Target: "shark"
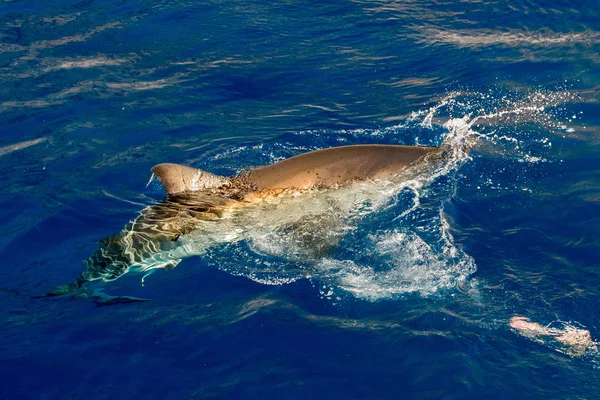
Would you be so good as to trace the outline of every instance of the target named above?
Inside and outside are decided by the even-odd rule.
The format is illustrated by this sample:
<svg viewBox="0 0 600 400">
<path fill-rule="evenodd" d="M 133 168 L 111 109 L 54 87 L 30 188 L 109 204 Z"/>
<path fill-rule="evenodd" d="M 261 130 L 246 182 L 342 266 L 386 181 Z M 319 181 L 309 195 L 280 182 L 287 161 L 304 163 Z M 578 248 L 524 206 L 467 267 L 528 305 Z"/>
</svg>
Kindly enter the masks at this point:
<svg viewBox="0 0 600 400">
<path fill-rule="evenodd" d="M 302 260 L 319 258 L 331 251 L 345 234 L 346 222 L 355 215 L 360 204 L 371 204 L 379 189 L 389 183 L 404 181 L 426 173 L 435 165 L 444 161 L 449 151 L 444 145 L 437 147 L 369 144 L 334 147 L 308 152 L 267 165 L 250 169 L 231 177 L 223 176 L 181 164 L 161 163 L 152 168 L 153 177 L 158 178 L 166 191 L 166 199 L 144 209 L 118 233 L 101 240 L 98 247 L 84 263 L 83 269 L 74 282 L 57 288 L 46 296 L 56 296 L 78 292 L 86 283 L 97 280 L 112 281 L 130 272 L 148 274 L 159 268 L 170 270 L 176 267 L 183 259 L 202 254 L 213 246 L 257 237 L 257 231 L 275 241 L 280 236 L 286 236 L 288 245 L 284 249 L 285 256 Z M 114 297 L 97 293 L 91 296 L 106 304 L 145 300 L 128 297 Z"/>
</svg>

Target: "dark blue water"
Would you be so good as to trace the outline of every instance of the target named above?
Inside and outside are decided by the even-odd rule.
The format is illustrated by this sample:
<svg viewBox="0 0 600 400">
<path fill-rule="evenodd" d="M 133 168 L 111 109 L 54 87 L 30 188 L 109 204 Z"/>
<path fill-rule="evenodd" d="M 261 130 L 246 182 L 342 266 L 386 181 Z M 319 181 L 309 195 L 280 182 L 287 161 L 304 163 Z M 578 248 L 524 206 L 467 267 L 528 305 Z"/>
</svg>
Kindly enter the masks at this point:
<svg viewBox="0 0 600 400">
<path fill-rule="evenodd" d="M 383 399 L 596 398 L 600 390 L 600 355 L 593 344 L 575 355 L 551 337 L 527 338 L 508 326 L 515 314 L 558 329 L 586 329 L 594 341 L 600 340 L 600 67 L 600 8 L 595 0 L 577 2 L 534 0 L 467 2 L 429 0 L 292 2 L 100 1 L 4 2 L 0 6 L 0 261 L 0 397 L 8 399 L 253 398 Z M 74 280 L 100 239 L 117 232 L 142 209 L 165 197 L 159 183 L 147 184 L 153 164 L 176 161 L 228 176 L 310 150 L 359 143 L 438 145 L 453 138 L 470 144 L 470 153 L 454 148 L 453 161 L 424 177 L 391 188 L 380 182 L 356 191 L 329 192 L 325 200 L 350 205 L 352 218 L 336 249 L 310 264 L 289 255 L 290 243 L 272 227 L 285 216 L 324 206 L 320 198 L 282 200 L 273 213 L 257 214 L 255 235 L 185 260 L 171 271 L 157 270 L 142 282 L 139 273 L 95 285 L 108 294 L 144 297 L 154 301 L 101 307 L 86 297 L 33 298 Z"/>
</svg>

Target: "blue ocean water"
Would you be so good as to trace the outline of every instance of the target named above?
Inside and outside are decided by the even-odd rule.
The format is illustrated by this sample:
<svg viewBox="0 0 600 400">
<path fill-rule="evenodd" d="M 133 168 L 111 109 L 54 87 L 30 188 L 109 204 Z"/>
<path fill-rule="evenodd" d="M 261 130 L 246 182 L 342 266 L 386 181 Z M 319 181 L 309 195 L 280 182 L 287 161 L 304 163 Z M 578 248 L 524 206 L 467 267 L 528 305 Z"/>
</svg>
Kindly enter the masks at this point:
<svg viewBox="0 0 600 400">
<path fill-rule="evenodd" d="M 529 337 L 508 326 L 512 316 L 521 316 L 559 330 L 588 330 L 591 340 L 600 342 L 600 108 L 600 8 L 595 0 L 574 2 L 537 0 L 461 2 L 443 0 L 286 2 L 238 1 L 4 1 L 0 6 L 0 227 L 3 239 L 0 245 L 0 397 L 8 399 L 252 398 L 409 399 L 597 398 L 600 388 L 600 356 L 594 344 L 575 354 L 553 337 Z M 145 279 L 134 273 L 94 286 L 108 294 L 147 298 L 153 301 L 101 307 L 85 295 L 36 298 L 75 279 L 101 239 L 116 233 L 142 210 L 166 197 L 158 181 L 148 182 L 153 164 L 176 161 L 226 176 L 312 150 L 351 144 L 441 145 L 445 141 L 469 145 L 452 147 L 451 161 L 420 177 L 393 186 L 380 181 L 312 196 L 285 199 L 247 218 L 253 233 L 241 240 L 224 243 L 183 261 L 171 271 L 157 270 Z M 340 235 L 337 247 L 311 262 L 294 255 L 294 241 L 278 226 L 291 218 L 325 211 L 332 204 L 351 215 L 342 227 L 324 226 L 309 239 Z"/>
</svg>

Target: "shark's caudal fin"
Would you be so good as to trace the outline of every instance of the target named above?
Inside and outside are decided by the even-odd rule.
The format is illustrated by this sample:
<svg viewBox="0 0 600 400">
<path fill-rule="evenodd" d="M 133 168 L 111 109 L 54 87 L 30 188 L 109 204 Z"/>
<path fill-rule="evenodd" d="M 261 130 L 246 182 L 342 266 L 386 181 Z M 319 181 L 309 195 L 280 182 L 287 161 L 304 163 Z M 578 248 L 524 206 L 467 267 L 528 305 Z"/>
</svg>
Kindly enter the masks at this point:
<svg viewBox="0 0 600 400">
<path fill-rule="evenodd" d="M 230 182 L 228 178 L 216 175 L 202 170 L 179 164 L 164 163 L 154 166 L 152 169 L 153 174 L 158 177 L 168 194 L 175 194 L 187 191 L 197 191 L 226 185 Z"/>
</svg>

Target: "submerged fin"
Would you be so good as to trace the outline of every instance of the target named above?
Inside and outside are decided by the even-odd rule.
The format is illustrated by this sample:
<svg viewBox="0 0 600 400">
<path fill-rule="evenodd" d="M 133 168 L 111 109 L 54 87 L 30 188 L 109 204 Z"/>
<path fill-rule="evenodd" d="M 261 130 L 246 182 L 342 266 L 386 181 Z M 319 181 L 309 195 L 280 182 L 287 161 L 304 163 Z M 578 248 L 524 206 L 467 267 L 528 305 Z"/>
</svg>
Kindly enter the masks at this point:
<svg viewBox="0 0 600 400">
<path fill-rule="evenodd" d="M 142 302 L 151 301 L 150 299 L 146 299 L 128 296 L 114 296 L 103 293 L 100 289 L 89 290 L 80 288 L 83 282 L 77 281 L 70 284 L 57 287 L 56 289 L 41 296 L 32 296 L 36 298 L 57 297 L 71 294 L 74 298 L 85 299 L 91 299 L 99 306 L 104 306 L 125 303 Z"/>
<path fill-rule="evenodd" d="M 170 271 L 174 269 L 181 261 L 181 259 L 174 259 L 176 260 L 171 260 L 166 262 L 162 265 L 160 266 L 163 268 L 167 271 Z"/>
<path fill-rule="evenodd" d="M 156 165 L 152 169 L 152 173 L 158 177 L 168 194 L 175 194 L 187 191 L 197 191 L 226 185 L 229 183 L 229 179 L 225 177 L 216 175 L 202 170 L 179 164 L 164 163 Z"/>
<path fill-rule="evenodd" d="M 62 296 L 67 294 L 74 293 L 78 290 L 79 290 L 80 285 L 76 282 L 70 284 L 58 286 L 55 290 L 47 293 L 43 296 L 38 296 L 41 297 L 51 297 Z"/>
<path fill-rule="evenodd" d="M 56 290 L 47 293 L 41 296 L 33 296 L 33 298 L 38 298 L 55 297 L 72 294 L 74 298 L 85 299 L 91 299 L 99 306 L 103 306 L 126 303 L 141 302 L 151 301 L 150 299 L 146 299 L 129 296 L 114 296 L 106 294 L 97 289 L 90 291 L 76 287 L 74 284 L 59 286 Z"/>
<path fill-rule="evenodd" d="M 46 294 L 38 296 L 32 296 L 34 298 L 56 297 L 71 294 L 75 294 L 79 291 L 81 287 L 86 281 L 82 278 L 78 278 L 75 282 L 65 285 L 58 286 L 55 290 L 46 293 Z"/>
<path fill-rule="evenodd" d="M 114 296 L 103 293 L 100 289 L 96 289 L 91 292 L 86 291 L 82 291 L 73 297 L 80 298 L 88 298 L 92 300 L 99 306 L 106 306 L 118 304 L 140 302 L 144 302 L 151 301 L 150 299 L 146 299 L 128 296 Z"/>
</svg>

